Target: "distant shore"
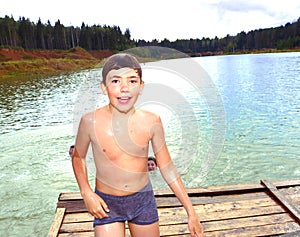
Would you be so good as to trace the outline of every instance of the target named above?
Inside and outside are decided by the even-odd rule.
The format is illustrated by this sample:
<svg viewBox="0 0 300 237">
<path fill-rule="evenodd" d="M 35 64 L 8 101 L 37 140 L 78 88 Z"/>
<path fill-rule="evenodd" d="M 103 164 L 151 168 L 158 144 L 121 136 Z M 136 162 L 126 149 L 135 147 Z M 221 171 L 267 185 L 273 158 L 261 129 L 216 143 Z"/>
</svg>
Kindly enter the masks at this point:
<svg viewBox="0 0 300 237">
<path fill-rule="evenodd" d="M 43 77 L 54 76 L 68 73 L 96 67 L 100 63 L 102 59 L 108 57 L 114 53 L 108 50 L 90 51 L 89 52 L 81 48 L 76 48 L 68 50 L 25 50 L 21 48 L 0 48 L 0 80 L 19 78 L 36 77 L 34 78 Z"/>
<path fill-rule="evenodd" d="M 108 50 L 88 51 L 81 48 L 75 48 L 68 50 L 25 50 L 21 48 L 0 48 L 0 80 L 19 78 L 25 78 L 32 77 L 36 78 L 61 75 L 86 69 L 90 69 L 95 67 L 100 64 L 103 59 L 113 54 L 114 52 Z M 266 49 L 248 52 L 248 51 L 239 52 L 237 51 L 225 54 L 222 52 L 212 53 L 214 52 L 196 53 L 192 53 L 188 55 L 192 57 L 224 55 L 239 54 L 270 53 L 289 52 L 300 52 L 300 48 L 296 48 L 294 49 L 286 50 Z"/>
</svg>

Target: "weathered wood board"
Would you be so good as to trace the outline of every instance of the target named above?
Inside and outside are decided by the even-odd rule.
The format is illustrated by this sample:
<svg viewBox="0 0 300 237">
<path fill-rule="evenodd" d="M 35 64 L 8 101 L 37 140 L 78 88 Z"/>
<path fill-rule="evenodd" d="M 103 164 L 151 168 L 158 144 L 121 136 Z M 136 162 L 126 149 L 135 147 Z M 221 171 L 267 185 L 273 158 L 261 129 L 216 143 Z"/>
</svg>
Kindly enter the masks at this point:
<svg viewBox="0 0 300 237">
<path fill-rule="evenodd" d="M 245 236 L 249 237 L 254 236 L 268 236 L 283 235 L 290 236 L 294 233 L 300 232 L 300 180 L 294 180 L 271 182 L 263 180 L 258 184 L 246 184 L 222 186 L 203 187 L 188 189 L 187 190 L 195 209 L 204 228 L 205 236 Z M 65 237 L 69 236 L 84 237 L 90 237 L 94 236 L 93 227 L 93 217 L 89 214 L 79 193 L 62 193 L 59 195 L 56 212 L 51 226 L 49 232 L 48 237 Z M 160 232 L 162 237 L 189 236 L 186 212 L 173 193 L 169 190 L 156 190 L 155 193 L 159 216 Z M 130 237 L 128 229 L 126 233 Z"/>
</svg>

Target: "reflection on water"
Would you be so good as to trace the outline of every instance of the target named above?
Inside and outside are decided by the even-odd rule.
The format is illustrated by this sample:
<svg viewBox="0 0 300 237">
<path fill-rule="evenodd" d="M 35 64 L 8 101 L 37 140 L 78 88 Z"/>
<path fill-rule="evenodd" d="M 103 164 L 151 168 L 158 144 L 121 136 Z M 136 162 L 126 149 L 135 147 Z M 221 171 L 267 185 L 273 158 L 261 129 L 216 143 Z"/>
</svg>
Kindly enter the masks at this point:
<svg viewBox="0 0 300 237">
<path fill-rule="evenodd" d="M 287 53 L 285 54 L 273 54 L 215 57 L 204 59 L 200 59 L 206 69 L 212 76 L 218 86 L 224 102 L 227 120 L 227 135 L 224 150 L 213 172 L 219 173 L 225 183 L 250 182 L 261 179 L 286 179 L 299 177 L 300 173 L 299 166 L 295 165 L 300 158 L 300 136 L 299 132 L 300 120 L 300 69 L 300 53 Z M 214 184 L 216 180 L 215 176 L 208 177 L 207 183 Z"/>
<path fill-rule="evenodd" d="M 1 98 L 0 108 L 1 112 L 0 122 L 3 127 L 2 133 L 28 128 L 70 123 L 73 106 L 76 95 L 73 91 L 76 91 L 78 86 L 86 76 L 85 73 L 77 73 L 70 76 L 64 76 L 52 78 L 28 79 L 4 80 L 0 82 Z"/>
<path fill-rule="evenodd" d="M 207 57 L 195 59 L 205 68 L 221 94 L 226 114 L 226 136 L 223 150 L 206 177 L 201 176 L 203 159 L 211 144 L 212 128 L 209 110 L 204 100 L 196 93 L 191 92 L 189 88 L 179 85 L 177 90 L 185 97 L 193 109 L 195 116 L 189 116 L 187 104 L 178 101 L 177 106 L 183 115 L 179 116 L 172 114 L 172 109 L 158 106 L 151 108 L 160 113 L 166 128 L 166 137 L 171 153 L 187 187 L 250 182 L 257 182 L 261 179 L 291 179 L 300 177 L 300 169 L 298 165 L 300 157 L 300 53 L 273 54 Z M 0 137 L 0 176 L 1 180 L 0 197 L 5 203 L 0 210 L 0 236 L 46 236 L 54 214 L 58 193 L 65 191 L 78 191 L 68 153 L 69 145 L 74 143 L 74 134 L 81 114 L 107 102 L 102 96 L 99 89 L 99 70 L 81 72 L 65 76 L 42 79 L 10 80 L 0 81 L 0 122 L 1 126 Z M 187 140 L 182 145 L 182 122 L 186 133 L 199 135 L 199 141 Z M 159 174 L 155 174 L 151 176 L 154 188 L 166 187 Z M 92 182 L 93 176 L 92 159 L 90 155 L 88 163 Z M 199 131 L 195 132 L 190 125 L 196 118 Z M 151 82 L 149 77 L 146 84 Z"/>
</svg>

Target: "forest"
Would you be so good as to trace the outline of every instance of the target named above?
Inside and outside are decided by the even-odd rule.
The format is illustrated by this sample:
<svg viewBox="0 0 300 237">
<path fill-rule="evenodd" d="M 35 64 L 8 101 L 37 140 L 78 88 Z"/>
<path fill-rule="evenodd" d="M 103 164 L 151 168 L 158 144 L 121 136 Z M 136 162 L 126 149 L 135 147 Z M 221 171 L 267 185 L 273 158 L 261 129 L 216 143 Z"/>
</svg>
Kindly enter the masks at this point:
<svg viewBox="0 0 300 237">
<path fill-rule="evenodd" d="M 20 47 L 27 50 L 33 50 L 37 49 L 42 50 L 66 50 L 77 47 L 80 47 L 88 51 L 95 50 L 99 50 L 122 51 L 133 47 L 152 46 L 158 46 L 172 48 L 191 55 L 244 52 L 249 52 L 266 49 L 273 49 L 282 50 L 300 48 L 300 16 L 297 21 L 273 28 L 257 29 L 247 32 L 243 31 L 234 36 L 228 35 L 223 38 L 216 37 L 212 39 L 203 37 L 198 39 L 179 39 L 170 42 L 167 38 L 159 42 L 156 38 L 151 41 L 146 41 L 142 39 L 132 39 L 129 28 L 124 32 L 117 26 L 98 25 L 88 26 L 83 22 L 81 27 L 65 26 L 58 19 L 53 26 L 48 19 L 47 24 L 42 23 L 40 19 L 35 23 L 24 17 L 20 17 L 17 21 L 12 17 L 6 16 L 0 19 L 0 47 Z"/>
</svg>

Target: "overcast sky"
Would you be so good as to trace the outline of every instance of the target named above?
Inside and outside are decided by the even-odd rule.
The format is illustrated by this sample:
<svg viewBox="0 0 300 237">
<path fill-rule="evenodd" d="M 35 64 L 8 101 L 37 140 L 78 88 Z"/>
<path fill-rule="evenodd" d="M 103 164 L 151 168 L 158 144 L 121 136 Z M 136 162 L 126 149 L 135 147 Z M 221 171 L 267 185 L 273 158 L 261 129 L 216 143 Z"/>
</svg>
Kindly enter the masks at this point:
<svg viewBox="0 0 300 237">
<path fill-rule="evenodd" d="M 205 37 L 212 38 L 216 36 L 220 38 L 224 37 L 228 34 L 233 36 L 242 31 L 246 32 L 257 29 L 262 28 L 274 27 L 297 21 L 300 16 L 300 0 L 294 0 L 194 0 L 151 0 L 147 1 L 139 0 L 105 0 L 87 0 L 83 1 L 57 0 L 8 0 L 0 0 L 0 17 L 9 16 L 13 16 L 16 21 L 21 16 L 27 18 L 36 23 L 40 17 L 42 23 L 46 24 L 49 19 L 52 26 L 59 19 L 64 26 L 81 26 L 82 22 L 89 26 L 96 25 L 120 26 L 123 33 L 127 28 L 130 30 L 132 39 L 142 39 L 150 41 L 154 39 L 162 40 L 166 38 L 172 41 L 179 39 L 193 39 Z"/>
</svg>

